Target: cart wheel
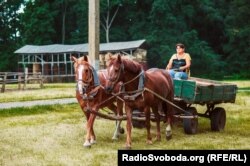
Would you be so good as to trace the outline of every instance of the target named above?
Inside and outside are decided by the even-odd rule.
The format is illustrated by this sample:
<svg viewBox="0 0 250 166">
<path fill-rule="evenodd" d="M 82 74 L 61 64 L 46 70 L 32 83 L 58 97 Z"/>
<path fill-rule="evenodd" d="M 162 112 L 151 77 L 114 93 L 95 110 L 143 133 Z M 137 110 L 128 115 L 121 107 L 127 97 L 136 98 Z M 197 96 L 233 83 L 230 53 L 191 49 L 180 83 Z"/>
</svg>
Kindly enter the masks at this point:
<svg viewBox="0 0 250 166">
<path fill-rule="evenodd" d="M 226 114 L 225 109 L 220 107 L 216 107 L 211 113 L 210 115 L 211 125 L 211 130 L 214 131 L 222 131 L 224 129 L 226 121 Z"/>
<path fill-rule="evenodd" d="M 132 120 L 132 123 L 133 127 L 138 128 L 140 129 L 145 127 L 145 121 L 142 121 Z M 132 116 L 136 117 L 140 117 L 139 113 L 141 112 L 138 110 L 133 110 L 133 115 Z"/>
<path fill-rule="evenodd" d="M 184 118 L 183 120 L 183 124 L 184 130 L 186 134 L 193 134 L 197 133 L 198 122 L 198 118 Z M 191 108 L 187 108 L 187 112 L 193 113 L 192 114 L 193 115 L 197 115 L 197 111 L 195 107 L 189 107 Z M 187 115 L 191 115 L 187 113 L 186 113 L 184 114 Z"/>
</svg>

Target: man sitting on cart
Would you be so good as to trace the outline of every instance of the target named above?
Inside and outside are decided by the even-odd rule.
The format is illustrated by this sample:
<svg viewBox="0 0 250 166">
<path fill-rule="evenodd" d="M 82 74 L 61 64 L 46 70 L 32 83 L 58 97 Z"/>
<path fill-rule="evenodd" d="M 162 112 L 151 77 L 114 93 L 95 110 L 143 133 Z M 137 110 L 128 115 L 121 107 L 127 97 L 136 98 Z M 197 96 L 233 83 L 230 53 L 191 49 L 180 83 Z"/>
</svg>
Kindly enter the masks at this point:
<svg viewBox="0 0 250 166">
<path fill-rule="evenodd" d="M 191 56 L 187 53 L 185 53 L 185 48 L 184 44 L 180 43 L 179 43 L 177 44 L 176 45 L 176 51 L 177 53 L 172 55 L 166 68 L 173 79 L 188 79 L 188 78 L 190 74 Z"/>
</svg>

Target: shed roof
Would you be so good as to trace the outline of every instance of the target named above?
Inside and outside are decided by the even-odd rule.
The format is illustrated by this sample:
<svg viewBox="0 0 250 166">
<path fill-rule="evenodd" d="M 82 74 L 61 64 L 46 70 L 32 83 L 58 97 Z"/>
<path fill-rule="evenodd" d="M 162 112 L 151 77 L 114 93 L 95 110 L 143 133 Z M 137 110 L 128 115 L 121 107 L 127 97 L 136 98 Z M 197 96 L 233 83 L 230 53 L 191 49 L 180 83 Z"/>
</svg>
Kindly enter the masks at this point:
<svg viewBox="0 0 250 166">
<path fill-rule="evenodd" d="M 54 44 L 50 45 L 44 45 L 40 46 L 36 45 L 26 45 L 19 49 L 14 52 L 14 53 L 21 54 L 36 54 L 55 53 L 73 53 L 71 52 L 78 53 L 87 53 L 88 51 L 88 44 L 83 44 L 69 45 L 57 44 Z M 141 40 L 131 41 L 125 42 L 121 42 L 101 43 L 100 46 L 100 52 L 104 52 L 123 51 L 133 50 L 142 46 L 143 43 L 145 43 L 145 39 Z"/>
</svg>

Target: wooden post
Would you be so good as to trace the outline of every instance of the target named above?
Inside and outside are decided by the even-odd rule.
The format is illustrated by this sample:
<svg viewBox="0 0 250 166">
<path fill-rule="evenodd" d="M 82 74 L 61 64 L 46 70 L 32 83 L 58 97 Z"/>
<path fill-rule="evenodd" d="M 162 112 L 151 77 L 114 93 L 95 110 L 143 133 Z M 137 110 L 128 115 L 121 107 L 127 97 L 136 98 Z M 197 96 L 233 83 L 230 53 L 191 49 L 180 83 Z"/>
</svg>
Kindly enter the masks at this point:
<svg viewBox="0 0 250 166">
<path fill-rule="evenodd" d="M 89 41 L 88 49 L 90 60 L 92 63 L 92 64 L 96 70 L 99 70 L 99 21 L 99 0 L 89 0 L 89 19 L 88 24 L 89 22 L 88 28 L 89 26 L 88 35 L 88 43 Z"/>
<path fill-rule="evenodd" d="M 18 73 L 18 90 L 21 90 L 21 85 L 22 79 L 21 81 L 22 77 L 21 79 L 21 73 Z"/>
<path fill-rule="evenodd" d="M 7 79 L 7 73 L 5 73 L 3 80 L 1 91 L 1 93 L 4 93 L 5 91 L 5 86 Z"/>
<path fill-rule="evenodd" d="M 26 66 L 24 73 L 24 84 L 23 89 L 26 89 L 26 87 L 28 79 L 28 68 Z"/>
<path fill-rule="evenodd" d="M 39 74 L 38 77 L 40 81 L 40 88 L 43 88 L 43 78 L 41 73 L 37 73 Z M 52 76 L 52 78 L 53 78 L 53 77 Z"/>
</svg>

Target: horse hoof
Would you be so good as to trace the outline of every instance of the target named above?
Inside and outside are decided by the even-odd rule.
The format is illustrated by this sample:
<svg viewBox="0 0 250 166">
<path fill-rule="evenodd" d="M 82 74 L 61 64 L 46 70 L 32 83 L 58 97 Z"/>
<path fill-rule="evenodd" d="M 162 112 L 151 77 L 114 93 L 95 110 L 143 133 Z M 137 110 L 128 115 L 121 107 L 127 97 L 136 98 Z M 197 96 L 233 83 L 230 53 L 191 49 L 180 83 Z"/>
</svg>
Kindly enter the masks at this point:
<svg viewBox="0 0 250 166">
<path fill-rule="evenodd" d="M 87 148 L 91 148 L 91 143 L 88 141 L 84 141 L 86 142 L 82 145 Z"/>
<path fill-rule="evenodd" d="M 156 137 L 156 141 L 160 142 L 161 141 L 161 137 Z"/>
<path fill-rule="evenodd" d="M 113 135 L 112 140 L 118 140 L 118 136 L 114 136 Z"/>
<path fill-rule="evenodd" d="M 132 149 L 131 145 L 126 145 L 125 148 L 127 150 L 131 150 Z"/>
<path fill-rule="evenodd" d="M 130 150 L 133 149 L 129 146 L 126 146 L 125 148 L 126 150 Z"/>
<path fill-rule="evenodd" d="M 147 140 L 147 144 L 152 145 L 152 143 L 153 145 L 152 140 Z"/>
<path fill-rule="evenodd" d="M 91 148 L 91 145 L 82 145 L 86 148 Z"/>
<path fill-rule="evenodd" d="M 94 144 L 98 143 L 95 141 L 97 140 L 92 139 L 90 142 L 91 145 Z"/>
<path fill-rule="evenodd" d="M 172 135 L 166 135 L 166 140 L 168 141 L 172 139 Z"/>
</svg>

